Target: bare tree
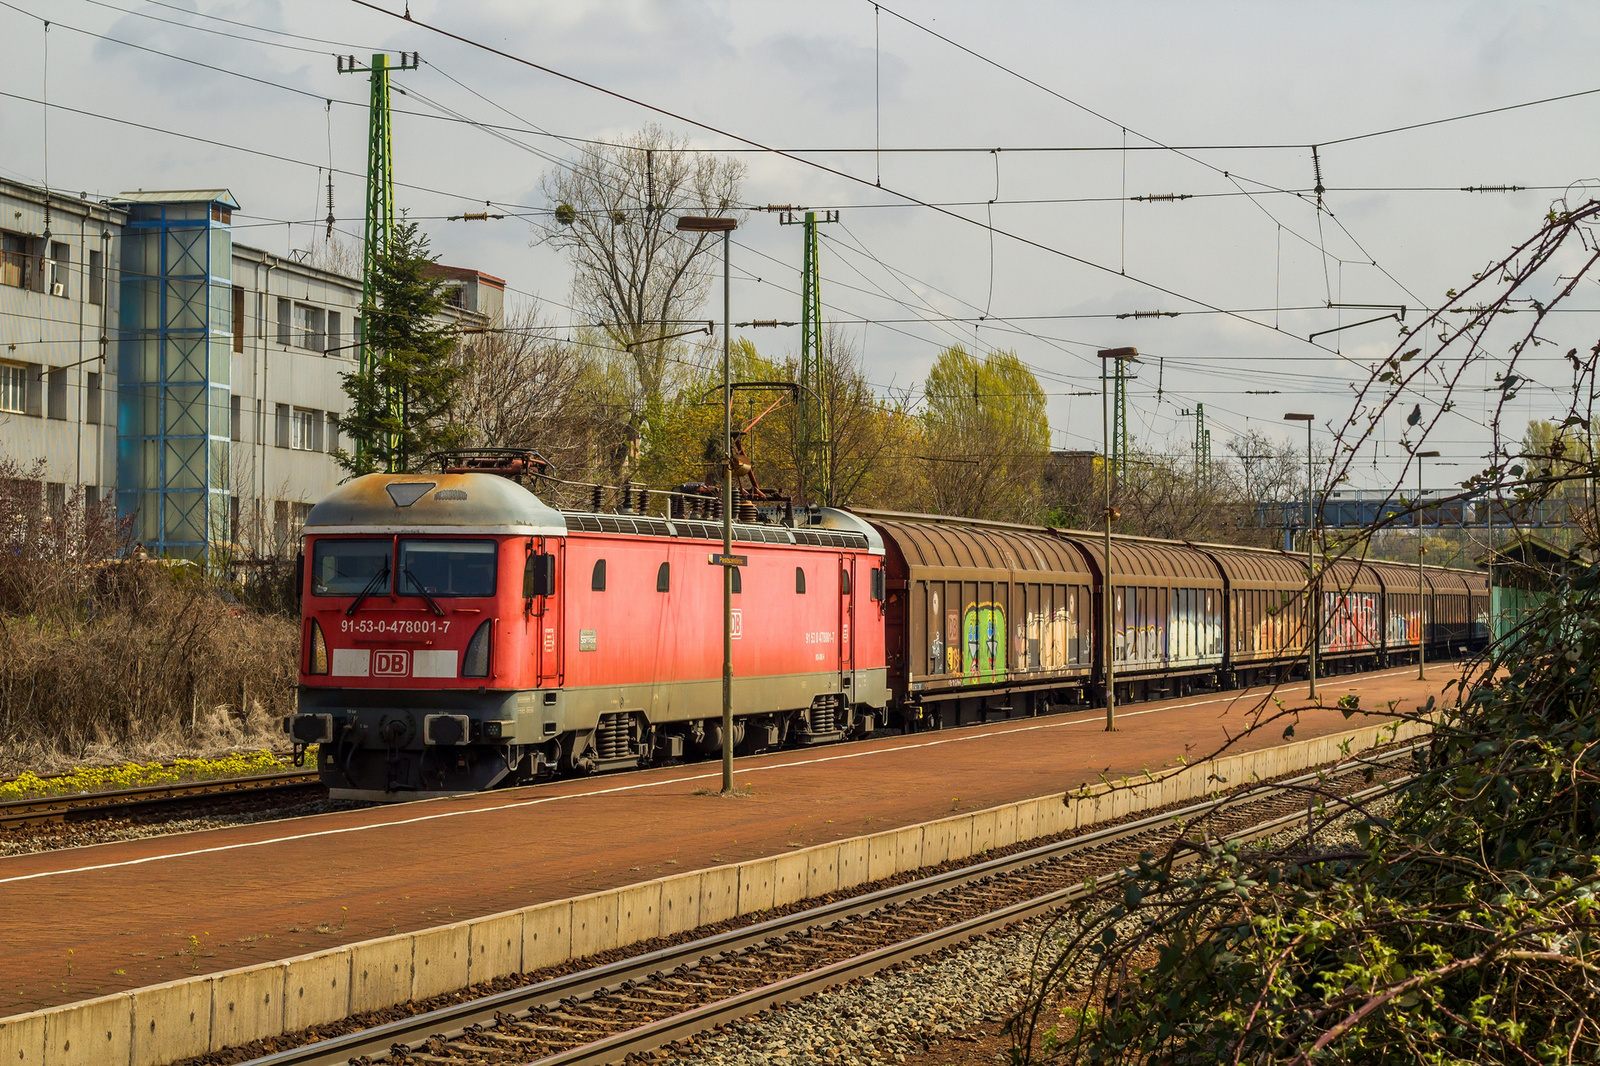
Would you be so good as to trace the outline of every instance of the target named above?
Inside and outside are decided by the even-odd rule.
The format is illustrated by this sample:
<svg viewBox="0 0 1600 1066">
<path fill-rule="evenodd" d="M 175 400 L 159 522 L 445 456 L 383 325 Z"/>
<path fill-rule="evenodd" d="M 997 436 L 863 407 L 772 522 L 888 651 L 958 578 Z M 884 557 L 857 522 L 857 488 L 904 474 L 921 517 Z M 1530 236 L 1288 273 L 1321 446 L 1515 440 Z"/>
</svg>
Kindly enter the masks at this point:
<svg viewBox="0 0 1600 1066">
<path fill-rule="evenodd" d="M 578 472 L 587 466 L 589 449 L 600 426 L 595 407 L 593 382 L 586 373 L 584 356 L 555 337 L 551 325 L 540 317 L 536 305 L 527 305 L 510 312 L 501 326 L 464 335 L 458 355 L 466 367 L 451 419 L 466 428 L 471 446 L 529 448 L 540 451 L 562 471 Z"/>
<path fill-rule="evenodd" d="M 566 251 L 573 265 L 572 302 L 616 347 L 629 353 L 632 373 L 630 433 L 637 440 L 642 423 L 660 407 L 674 352 L 685 345 L 668 335 L 681 332 L 705 298 L 714 271 L 708 255 L 717 249 L 716 235 L 678 233 L 675 219 L 684 214 L 743 215 L 735 211 L 745 167 L 741 161 L 688 150 L 688 141 L 652 124 L 616 147 L 593 147 L 575 162 L 545 174 L 540 188 L 555 210 L 542 227 L 542 239 Z"/>
</svg>

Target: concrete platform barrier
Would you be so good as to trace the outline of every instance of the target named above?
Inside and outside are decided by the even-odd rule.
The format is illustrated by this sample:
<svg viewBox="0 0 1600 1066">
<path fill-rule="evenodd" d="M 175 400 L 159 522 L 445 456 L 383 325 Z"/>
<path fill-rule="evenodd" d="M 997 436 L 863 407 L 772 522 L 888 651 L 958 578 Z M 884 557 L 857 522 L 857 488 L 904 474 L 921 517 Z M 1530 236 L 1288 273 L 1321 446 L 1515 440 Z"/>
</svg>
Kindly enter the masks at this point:
<svg viewBox="0 0 1600 1066">
<path fill-rule="evenodd" d="M 29 1066 L 41 1066 L 45 1056 L 45 1039 L 46 1011 L 36 1011 L 0 1020 L 0 1063 L 17 1063 Z"/>
<path fill-rule="evenodd" d="M 704 891 L 704 874 L 698 871 L 661 879 L 660 936 L 672 936 L 704 924 L 701 916 Z"/>
<path fill-rule="evenodd" d="M 543 904 L 523 910 L 523 931 L 521 968 L 525 971 L 532 971 L 564 962 L 573 957 L 571 930 L 572 902 L 568 900 Z"/>
<path fill-rule="evenodd" d="M 738 864 L 739 877 L 738 914 L 743 915 L 769 910 L 774 906 L 776 859 L 765 859 Z"/>
<path fill-rule="evenodd" d="M 813 894 L 808 889 L 811 856 L 802 851 L 779 857 L 774 861 L 773 874 L 773 907 L 782 907 L 802 900 Z"/>
<path fill-rule="evenodd" d="M 617 948 L 618 892 L 614 890 L 579 896 L 572 900 L 571 935 L 571 958 L 582 958 Z"/>
<path fill-rule="evenodd" d="M 408 999 L 421 1000 L 457 990 L 469 984 L 469 923 L 462 922 L 413 934 L 412 985 Z"/>
<path fill-rule="evenodd" d="M 468 983 L 475 984 L 516 973 L 522 969 L 522 953 L 524 933 L 524 914 L 520 910 L 468 921 Z"/>
<path fill-rule="evenodd" d="M 660 914 L 661 886 L 659 881 L 653 881 L 620 890 L 618 894 L 618 945 L 628 945 L 652 939 L 660 935 L 661 921 Z"/>
<path fill-rule="evenodd" d="M 180 1059 L 202 1055 L 211 1051 L 213 978 L 182 979 L 130 992 L 131 1004 L 130 1054 L 132 1066 L 160 1066 Z M 0 1062 L 17 1062 L 16 1058 L 6 1056 L 0 1051 Z M 0 1049 L 4 1049 L 4 1033 L 0 1029 Z"/>
<path fill-rule="evenodd" d="M 841 891 L 852 888 L 868 881 L 869 853 L 869 842 L 867 838 L 858 837 L 841 841 L 838 846 L 838 874 L 837 889 Z"/>
<path fill-rule="evenodd" d="M 311 1026 L 340 1020 L 350 1015 L 350 987 L 352 952 L 349 948 L 337 948 L 296 957 L 285 961 L 283 1032 L 296 1032 Z M 135 1025 L 139 1023 L 137 1002 L 135 1008 Z M 138 1062 L 135 1066 L 152 1066 Z"/>
<path fill-rule="evenodd" d="M 702 888 L 700 902 L 700 925 L 707 925 L 732 919 L 740 914 L 739 899 L 741 879 L 739 866 L 730 865 L 702 871 Z"/>
<path fill-rule="evenodd" d="M 131 994 L 124 993 L 64 1006 L 45 1012 L 45 1045 L 44 1060 L 47 1066 L 103 1066 L 131 1061 Z"/>
<path fill-rule="evenodd" d="M 903 873 L 1165 806 L 1195 800 L 1256 781 L 1293 774 L 1378 744 L 1410 739 L 1426 731 L 1424 724 L 1404 723 L 1399 728 L 1374 726 L 1076 790 L 789 852 L 785 855 L 710 868 L 431 929 L 368 941 L 271 964 L 182 980 L 0 1020 L 0 1066 L 153 1066 L 431 996 L 516 972 L 527 972 L 835 892 Z"/>
<path fill-rule="evenodd" d="M 272 963 L 213 974 L 210 1031 L 211 1050 L 215 1051 L 283 1033 L 283 997 L 285 966 L 281 963 Z"/>
<path fill-rule="evenodd" d="M 412 971 L 414 935 L 404 934 L 351 945 L 350 1013 L 379 1010 L 411 999 L 413 979 Z"/>
</svg>

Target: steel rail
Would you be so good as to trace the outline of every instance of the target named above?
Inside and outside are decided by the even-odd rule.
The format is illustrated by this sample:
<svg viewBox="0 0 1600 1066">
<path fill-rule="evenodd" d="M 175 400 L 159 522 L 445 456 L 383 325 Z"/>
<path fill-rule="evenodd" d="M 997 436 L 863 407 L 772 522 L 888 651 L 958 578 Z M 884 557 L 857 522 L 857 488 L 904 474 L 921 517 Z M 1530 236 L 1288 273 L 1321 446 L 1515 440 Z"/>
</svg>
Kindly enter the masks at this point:
<svg viewBox="0 0 1600 1066">
<path fill-rule="evenodd" d="M 249 795 L 321 786 L 315 770 L 293 770 L 250 776 L 155 784 L 108 791 L 69 793 L 0 802 L 0 828 L 62 822 L 72 815 L 91 812 L 100 814 L 165 805 L 202 798 Z"/>
<path fill-rule="evenodd" d="M 1139 835 L 1313 784 L 1331 774 L 1343 776 L 1371 765 L 1396 761 L 1424 746 L 1413 744 L 1368 757 L 1356 756 L 1331 769 L 1319 770 L 1057 841 L 732 930 L 513 989 L 248 1060 L 243 1066 L 343 1066 L 356 1056 L 386 1057 L 393 1047 L 439 1034 L 449 1039 L 476 1025 L 493 1025 L 498 1015 L 557 1004 L 678 968 L 730 956 L 775 939 L 801 933 Z M 902 954 L 874 964 L 877 969 L 942 946 L 941 937 L 967 938 L 1071 901 L 1085 888 L 1079 884 L 837 963 L 691 1010 L 683 1014 L 536 1061 L 542 1064 L 613 1061 L 645 1047 L 611 1050 L 610 1042 L 650 1030 L 653 1048 L 757 1009 L 752 1004 L 785 1002 L 871 970 L 850 970 L 904 949 Z M 1239 832 L 1265 835 L 1307 817 L 1306 811 L 1297 811 Z M 598 1044 L 608 1045 L 601 1058 L 566 1058 Z M 1340 799 L 1342 805 L 1395 784 L 1391 781 Z M 695 1018 L 696 1029 L 675 1026 L 678 1018 Z M 676 1036 L 660 1036 L 671 1023 Z M 1100 879 L 1122 875 L 1121 869 Z"/>
</svg>

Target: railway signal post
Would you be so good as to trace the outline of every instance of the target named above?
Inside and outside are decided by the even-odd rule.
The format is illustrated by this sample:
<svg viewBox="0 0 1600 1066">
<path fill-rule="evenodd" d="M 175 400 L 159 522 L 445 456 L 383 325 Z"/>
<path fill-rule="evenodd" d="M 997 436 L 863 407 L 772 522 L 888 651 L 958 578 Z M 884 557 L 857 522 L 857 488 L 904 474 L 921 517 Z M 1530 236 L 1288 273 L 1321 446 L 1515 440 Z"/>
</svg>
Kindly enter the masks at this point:
<svg viewBox="0 0 1600 1066">
<path fill-rule="evenodd" d="M 720 563 L 723 569 L 723 661 L 722 684 L 722 791 L 726 794 L 733 791 L 732 627 L 733 566 L 737 564 L 732 548 L 733 490 L 733 469 L 735 461 L 732 448 L 731 407 L 730 331 L 731 327 L 729 246 L 731 231 L 737 227 L 737 220 L 731 217 L 709 216 L 680 216 L 675 227 L 680 231 L 695 233 L 721 233 L 724 253 L 724 336 L 723 353 L 724 431 L 722 503 L 723 521 L 723 551 Z"/>
<path fill-rule="evenodd" d="M 1106 731 L 1115 730 L 1115 701 L 1112 626 L 1113 588 L 1111 578 L 1111 525 L 1115 513 L 1112 503 L 1112 481 L 1116 465 L 1112 460 L 1112 444 L 1113 434 L 1107 396 L 1107 367 L 1114 359 L 1116 368 L 1119 431 L 1125 435 L 1125 423 L 1122 410 L 1125 361 L 1137 362 L 1137 349 L 1131 346 L 1097 351 L 1102 361 L 1101 389 L 1105 438 L 1105 460 L 1103 474 L 1105 489 L 1102 594 L 1103 647 L 1102 651 L 1104 668 Z M 1125 459 L 1125 442 L 1118 456 L 1119 461 Z"/>
</svg>

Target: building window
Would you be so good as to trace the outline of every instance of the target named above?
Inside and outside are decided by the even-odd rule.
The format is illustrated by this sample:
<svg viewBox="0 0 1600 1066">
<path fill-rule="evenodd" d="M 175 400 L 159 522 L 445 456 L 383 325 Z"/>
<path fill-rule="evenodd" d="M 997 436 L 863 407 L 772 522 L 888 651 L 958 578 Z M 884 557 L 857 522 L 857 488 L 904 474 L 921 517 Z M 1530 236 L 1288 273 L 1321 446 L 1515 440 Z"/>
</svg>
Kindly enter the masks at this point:
<svg viewBox="0 0 1600 1066">
<path fill-rule="evenodd" d="M 89 253 L 89 275 L 88 279 L 89 301 L 94 304 L 102 304 L 104 300 L 104 288 L 105 284 L 104 269 L 104 252 L 92 249 Z"/>
<path fill-rule="evenodd" d="M 65 297 L 69 295 L 68 284 L 70 273 L 70 245 L 63 242 L 49 242 L 50 257 L 46 264 L 46 291 L 52 295 Z"/>
<path fill-rule="evenodd" d="M 314 351 L 322 351 L 325 346 L 325 325 L 326 317 L 323 309 L 295 302 L 293 306 L 293 346 Z"/>
<path fill-rule="evenodd" d="M 291 345 L 291 301 L 280 297 L 277 301 L 277 343 L 284 346 Z"/>
<path fill-rule="evenodd" d="M 86 422 L 97 425 L 102 419 L 102 405 L 101 374 L 90 371 L 87 375 L 86 390 Z"/>
<path fill-rule="evenodd" d="M 289 448 L 291 440 L 291 409 L 289 404 L 275 404 L 275 443 L 278 448 Z"/>
<path fill-rule="evenodd" d="M 47 371 L 46 409 L 47 417 L 51 419 L 63 420 L 67 419 L 67 368 L 54 368 Z"/>
<path fill-rule="evenodd" d="M 47 516 L 54 517 L 60 515 L 66 508 L 66 485 L 62 483 L 46 483 L 46 500 Z"/>
<path fill-rule="evenodd" d="M 328 412 L 326 418 L 327 451 L 331 453 L 339 451 L 341 447 L 338 420 L 338 415 L 333 412 Z"/>
<path fill-rule="evenodd" d="M 27 370 L 24 366 L 13 364 L 0 364 L 0 411 L 21 414 L 26 412 Z"/>
<path fill-rule="evenodd" d="M 27 238 L 16 234 L 6 233 L 0 239 L 0 284 L 27 289 L 32 287 L 32 261 L 28 253 Z"/>
<path fill-rule="evenodd" d="M 324 350 L 345 353 L 345 342 L 342 335 L 342 315 L 339 311 L 328 310 L 327 315 L 327 343 Z"/>
<path fill-rule="evenodd" d="M 298 408 L 294 408 L 292 414 L 292 446 L 293 450 L 312 451 L 322 451 L 323 420 L 321 412 Z"/>
<path fill-rule="evenodd" d="M 239 442 L 242 438 L 242 397 L 234 393 L 230 401 L 230 440 Z"/>
<path fill-rule="evenodd" d="M 232 290 L 233 320 L 232 324 L 233 340 L 233 351 L 241 354 L 244 350 L 246 306 L 245 289 L 241 286 L 234 285 Z"/>
</svg>

